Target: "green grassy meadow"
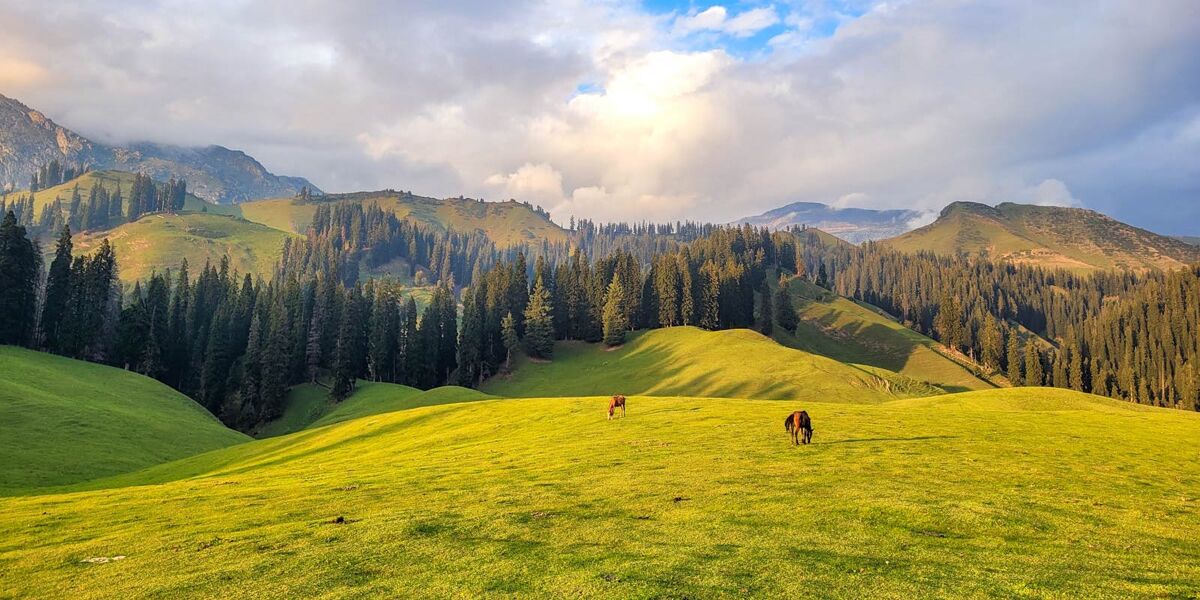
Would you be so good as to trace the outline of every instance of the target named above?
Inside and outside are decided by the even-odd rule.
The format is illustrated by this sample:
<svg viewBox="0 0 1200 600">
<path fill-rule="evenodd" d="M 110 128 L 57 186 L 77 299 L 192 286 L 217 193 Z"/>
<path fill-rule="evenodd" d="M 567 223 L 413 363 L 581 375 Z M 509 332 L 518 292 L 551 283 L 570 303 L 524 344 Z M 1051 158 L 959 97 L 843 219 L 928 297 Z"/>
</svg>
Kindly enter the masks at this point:
<svg viewBox="0 0 1200 600">
<path fill-rule="evenodd" d="M 551 363 L 520 360 L 511 376 L 489 382 L 482 392 L 449 386 L 427 390 L 363 381 L 351 398 L 333 404 L 319 385 L 294 387 L 285 415 L 255 441 L 225 429 L 188 399 L 136 374 L 22 350 L 0 349 L 0 430 L 5 450 L 0 456 L 0 597 L 506 598 L 931 597 L 1107 598 L 1196 596 L 1200 586 L 1200 429 L 1200 415 L 1121 402 L 1060 389 L 1010 388 L 924 396 L 878 384 L 905 380 L 877 366 L 846 364 L 781 345 L 750 331 L 709 332 L 683 327 L 639 333 L 620 349 L 561 343 Z M 801 407 L 813 415 L 814 444 L 795 448 L 782 427 L 783 416 Z M 629 395 L 628 417 L 607 420 L 607 395 L 619 391 Z M 60 462 L 72 476 L 47 480 Z"/>
<path fill-rule="evenodd" d="M 0 346 L 0 483 L 0 495 L 71 484 L 125 472 L 249 440 L 248 437 L 228 429 L 189 398 L 156 381 L 126 371 L 9 346 Z"/>
<path fill-rule="evenodd" d="M 437 405 L 385 413 L 234 446 L 88 485 L 94 490 L 0 498 L 0 595 L 37 597 L 253 596 L 260 597 L 745 597 L 1188 597 L 1200 582 L 1200 458 L 1177 451 L 1182 440 L 1200 440 L 1200 416 L 1121 403 L 1062 390 L 1007 389 L 869 404 L 805 402 L 817 429 L 813 446 L 792 448 L 779 421 L 796 403 L 757 400 L 633 397 L 627 418 L 607 422 L 604 398 L 511 399 Z M 125 559 L 104 563 L 86 560 L 116 555 Z"/>
<path fill-rule="evenodd" d="M 215 265 L 225 256 L 229 257 L 232 268 L 243 274 L 249 273 L 269 278 L 282 251 L 283 242 L 291 234 L 232 216 L 202 213 L 152 214 L 108 231 L 77 236 L 75 240 L 75 253 L 91 252 L 106 238 L 113 246 L 118 260 L 120 279 L 130 283 L 144 279 L 154 272 L 163 272 L 168 268 L 176 270 L 185 258 L 193 270 L 199 270 L 207 260 Z"/>
<path fill-rule="evenodd" d="M 845 364 L 819 355 L 782 346 L 757 332 L 747 330 L 705 331 L 691 326 L 632 332 L 626 344 L 615 349 L 579 342 L 557 344 L 553 362 L 535 362 L 520 356 L 513 374 L 490 379 L 481 387 L 486 393 L 507 397 L 525 396 L 642 395 L 666 396 L 681 395 L 713 397 L 878 402 L 896 398 L 934 394 L 942 390 L 888 371 L 869 366 Z"/>
</svg>

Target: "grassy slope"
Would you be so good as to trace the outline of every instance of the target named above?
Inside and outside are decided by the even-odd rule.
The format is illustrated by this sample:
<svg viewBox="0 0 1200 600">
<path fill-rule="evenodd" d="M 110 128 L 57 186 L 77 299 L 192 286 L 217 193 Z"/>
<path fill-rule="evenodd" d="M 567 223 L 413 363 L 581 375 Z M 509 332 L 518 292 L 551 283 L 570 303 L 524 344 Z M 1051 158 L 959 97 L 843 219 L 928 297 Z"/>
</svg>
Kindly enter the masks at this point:
<svg viewBox="0 0 1200 600">
<path fill-rule="evenodd" d="M 662 396 L 676 395 L 743 398 L 876 402 L 907 395 L 924 395 L 936 392 L 926 386 L 904 387 L 914 383 L 885 370 L 844 364 L 825 357 L 782 346 L 756 332 L 745 330 L 710 332 L 692 327 L 677 327 L 632 333 L 629 342 L 614 351 L 594 344 L 558 343 L 554 360 L 547 363 L 519 360 L 512 376 L 491 378 L 482 390 L 502 397 L 607 395 L 617 393 Z"/>
<path fill-rule="evenodd" d="M 62 184 L 41 190 L 34 194 L 35 215 L 40 215 L 42 210 L 57 198 L 61 200 L 64 213 L 69 212 L 71 197 L 74 189 L 77 184 L 82 200 L 86 204 L 90 189 L 97 182 L 112 194 L 119 188 L 125 201 L 124 208 L 128 208 L 128 196 L 133 187 L 135 175 L 131 172 L 110 170 L 88 172 Z M 232 215 L 237 213 L 237 206 L 210 204 L 190 193 L 186 196 L 184 210 L 199 212 L 203 210 L 213 214 L 225 214 Z"/>
<path fill-rule="evenodd" d="M 278 419 L 267 424 L 254 435 L 260 439 L 288 434 L 312 427 L 319 427 L 362 417 L 425 406 L 490 399 L 494 397 L 475 390 L 454 386 L 446 386 L 424 391 L 409 386 L 360 380 L 354 394 L 339 403 L 332 402 L 327 388 L 311 384 L 297 385 L 290 389 L 285 404 L 284 414 Z"/>
<path fill-rule="evenodd" d="M 793 449 L 779 425 L 788 407 L 770 401 L 635 397 L 629 417 L 608 423 L 601 398 L 520 399 L 434 406 L 379 415 L 208 453 L 110 481 L 136 486 L 0 500 L 0 593 L 46 597 L 223 596 L 253 593 L 258 597 L 693 597 L 1070 597 L 1189 596 L 1200 579 L 1200 494 L 1200 457 L 1179 447 L 1200 439 L 1200 415 L 1135 406 L 1061 390 L 1018 388 L 873 404 L 805 403 L 816 425 L 815 445 Z M 85 558 L 126 556 L 108 564 L 84 563 Z"/>
<path fill-rule="evenodd" d="M 261 274 L 268 278 L 282 250 L 283 240 L 291 234 L 238 218 L 212 214 L 186 213 L 174 215 L 157 214 L 145 216 L 135 222 L 125 224 L 106 232 L 79 236 L 76 240 L 76 253 L 91 252 L 105 237 L 114 245 L 122 279 L 129 282 L 144 278 L 155 270 L 176 269 L 185 257 L 194 271 L 200 269 L 206 260 L 216 264 L 222 256 L 229 255 L 232 267 L 243 273 Z"/>
<path fill-rule="evenodd" d="M 957 203 L 948 207 L 934 223 L 882 243 L 905 252 L 929 251 L 947 255 L 958 253 L 981 254 L 1009 261 L 1084 272 L 1096 269 L 1113 269 L 1178 268 L 1200 259 L 1200 251 L 1180 241 L 1121 223 L 1095 212 L 1081 209 L 1035 206 L 1004 203 L 994 208 L 974 203 Z"/>
<path fill-rule="evenodd" d="M 388 192 L 371 192 L 330 196 L 318 202 L 301 203 L 289 198 L 264 200 L 240 204 L 239 208 L 244 218 L 278 229 L 300 233 L 306 231 L 318 206 L 322 202 L 337 198 L 340 202 L 378 203 L 381 208 L 392 211 L 401 218 L 406 218 L 444 230 L 448 228 L 463 232 L 482 230 L 500 247 L 530 240 L 566 241 L 566 231 L 535 213 L 529 208 L 517 202 L 480 202 L 475 200 L 451 198 L 442 200 Z"/>
<path fill-rule="evenodd" d="M 7 346 L 0 346 L 0 494 L 43 487 L 66 485 L 126 472 L 245 441 L 247 437 L 228 429 L 191 400 L 157 381 L 118 369 Z"/>
<path fill-rule="evenodd" d="M 974 375 L 966 368 L 937 350 L 941 347 L 937 342 L 907 328 L 882 314 L 877 309 L 831 293 L 806 281 L 793 278 L 789 284 L 801 322 L 795 336 L 780 334 L 776 337 L 786 345 L 848 363 L 872 365 L 939 386 L 948 391 L 965 391 L 986 389 L 992 386 Z"/>
</svg>

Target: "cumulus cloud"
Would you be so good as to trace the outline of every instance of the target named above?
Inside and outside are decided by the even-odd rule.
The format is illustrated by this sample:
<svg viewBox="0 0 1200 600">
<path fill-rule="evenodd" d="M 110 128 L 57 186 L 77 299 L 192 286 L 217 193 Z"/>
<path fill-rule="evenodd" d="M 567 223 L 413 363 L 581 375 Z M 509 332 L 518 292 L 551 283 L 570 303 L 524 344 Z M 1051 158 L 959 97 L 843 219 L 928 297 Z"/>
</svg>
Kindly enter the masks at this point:
<svg viewBox="0 0 1200 600">
<path fill-rule="evenodd" d="M 686 35 L 697 32 L 706 31 L 718 32 L 738 37 L 749 37 L 780 22 L 779 15 L 773 6 L 760 7 L 747 10 L 731 17 L 724 6 L 714 5 L 700 12 L 676 17 L 674 24 L 674 34 L 679 35 Z"/>
<path fill-rule="evenodd" d="M 330 191 L 391 187 L 444 196 L 513 197 L 543 204 L 558 218 L 730 220 L 798 200 L 934 211 L 954 200 L 1083 204 L 1142 225 L 1178 233 L 1200 219 L 1200 135 L 1200 4 L 1187 0 L 1139 4 L 1011 0 L 734 4 L 683 14 L 652 14 L 633 0 L 536 0 L 420 3 L 306 1 L 301 11 L 292 2 L 137 3 L 108 0 L 43 7 L 17 0 L 0 0 L 0 21 L 21 24 L 0 37 L 0 92 L 20 99 L 84 134 L 111 141 L 137 139 L 186 144 L 217 143 L 247 150 L 277 172 L 301 174 Z M 770 45 L 749 53 L 729 49 L 771 26 L 783 30 Z"/>
</svg>

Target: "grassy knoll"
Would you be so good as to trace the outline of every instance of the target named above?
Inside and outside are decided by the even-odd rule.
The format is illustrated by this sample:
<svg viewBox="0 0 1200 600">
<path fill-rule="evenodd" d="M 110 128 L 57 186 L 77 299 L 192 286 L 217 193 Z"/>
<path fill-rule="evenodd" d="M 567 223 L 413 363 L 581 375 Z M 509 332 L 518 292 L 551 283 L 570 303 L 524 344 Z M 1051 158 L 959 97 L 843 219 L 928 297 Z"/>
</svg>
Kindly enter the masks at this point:
<svg viewBox="0 0 1200 600">
<path fill-rule="evenodd" d="M 825 357 L 783 346 L 750 330 L 706 331 L 693 327 L 677 327 L 632 333 L 626 345 L 612 350 L 597 344 L 559 343 L 553 362 L 534 362 L 518 358 L 513 375 L 493 378 L 484 384 L 483 391 L 503 397 L 604 395 L 618 393 L 662 396 L 679 395 L 744 398 L 874 402 L 912 395 L 926 395 L 940 391 L 883 369 L 844 364 Z"/>
<path fill-rule="evenodd" d="M 398 215 L 440 230 L 451 229 L 462 232 L 482 231 L 500 247 L 527 241 L 548 240 L 553 242 L 566 241 L 567 232 L 526 205 L 514 201 L 500 202 L 482 202 L 477 200 L 457 198 L 437 199 L 387 191 L 329 195 L 307 203 L 291 198 L 270 199 L 239 204 L 240 215 L 245 218 L 280 230 L 305 233 L 318 206 L 330 202 L 351 202 L 366 205 L 376 203 L 384 210 L 389 210 Z"/>
<path fill-rule="evenodd" d="M 227 429 L 193 401 L 157 381 L 126 371 L 9 346 L 0 346 L 0 494 L 23 492 L 33 488 L 66 485 L 126 472 L 248 440 L 246 436 Z"/>
<path fill-rule="evenodd" d="M 425 406 L 489 399 L 495 398 L 476 390 L 454 386 L 445 386 L 424 391 L 404 385 L 359 380 L 355 393 L 340 402 L 334 402 L 329 396 L 329 389 L 318 385 L 308 384 L 297 385 L 291 388 L 285 401 L 284 413 L 280 418 L 268 423 L 255 433 L 256 438 L 265 438 L 288 434 L 310 427 L 319 427 L 362 417 Z"/>
<path fill-rule="evenodd" d="M 445 386 L 424 391 L 406 386 L 386 383 L 360 382 L 357 391 L 348 398 L 332 407 L 330 411 L 314 422 L 311 427 L 320 427 L 363 417 L 426 406 L 479 401 L 495 398 L 476 390 L 455 386 Z"/>
<path fill-rule="evenodd" d="M 911 330 L 881 313 L 878 309 L 837 295 L 801 279 L 792 279 L 789 283 L 794 305 L 801 319 L 796 335 L 778 334 L 777 339 L 786 345 L 848 363 L 870 365 L 896 372 L 915 379 L 931 383 L 949 391 L 965 391 L 986 389 L 992 386 L 974 375 L 969 369 L 944 354 L 936 341 Z"/>
<path fill-rule="evenodd" d="M 1188 597 L 1200 582 L 1200 456 L 1180 449 L 1200 442 L 1200 415 L 1137 406 L 1061 390 L 1017 388 L 870 404 L 804 402 L 817 428 L 814 446 L 791 448 L 780 422 L 788 407 L 774 401 L 632 397 L 628 418 L 606 422 L 603 398 L 513 399 L 429 406 L 378 415 L 227 448 L 98 483 L 105 489 L 0 499 L 0 596 L 65 597 L 156 597 L 253 595 L 257 597 L 692 597 Z M 84 560 L 115 555 L 125 559 L 104 564 Z"/>
<path fill-rule="evenodd" d="M 241 272 L 270 277 L 282 250 L 283 242 L 290 234 L 235 217 L 200 213 L 152 214 L 102 233 L 82 235 L 76 238 L 76 253 L 92 252 L 105 237 L 114 245 L 120 270 L 121 279 L 128 282 L 143 279 L 156 270 L 176 269 L 185 257 L 195 273 L 207 261 L 217 264 L 223 256 L 229 256 L 231 267 Z"/>
</svg>

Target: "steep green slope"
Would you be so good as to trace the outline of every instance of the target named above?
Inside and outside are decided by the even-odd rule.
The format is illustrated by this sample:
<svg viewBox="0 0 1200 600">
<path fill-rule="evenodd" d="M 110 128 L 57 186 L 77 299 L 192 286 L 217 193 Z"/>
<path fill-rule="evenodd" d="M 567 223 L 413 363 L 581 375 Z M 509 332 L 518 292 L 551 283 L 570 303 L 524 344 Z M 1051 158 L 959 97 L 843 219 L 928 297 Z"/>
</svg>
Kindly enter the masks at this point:
<svg viewBox="0 0 1200 600">
<path fill-rule="evenodd" d="M 904 252 L 928 251 L 949 256 L 961 252 L 1007 261 L 1082 272 L 1098 269 L 1144 270 L 1148 268 L 1175 269 L 1200 260 L 1200 249 L 1180 240 L 1160 235 L 1119 222 L 1099 213 L 1085 209 L 1037 206 L 1003 203 L 995 207 L 975 203 L 959 202 L 946 206 L 936 222 L 881 243 Z"/>
<path fill-rule="evenodd" d="M 941 392 L 930 387 L 882 369 L 847 364 L 783 346 L 751 330 L 706 331 L 693 327 L 675 327 L 633 333 L 625 345 L 616 349 L 585 343 L 559 343 L 552 362 L 519 361 L 512 375 L 491 378 L 481 389 L 501 397 L 610 395 L 701 396 L 715 397 L 870 402 Z"/>
<path fill-rule="evenodd" d="M 879 309 L 839 296 L 801 279 L 793 278 L 788 284 L 801 322 L 794 336 L 777 331 L 776 338 L 785 345 L 828 357 L 841 362 L 870 365 L 896 372 L 911 378 L 931 383 L 949 391 L 965 391 L 985 389 L 992 387 L 961 363 L 949 357 L 937 342 L 911 330 L 883 314 Z"/>
<path fill-rule="evenodd" d="M 111 170 L 87 172 L 65 183 L 38 191 L 34 195 L 35 215 L 40 216 L 42 210 L 58 199 L 62 204 L 64 215 L 69 215 L 69 209 L 73 192 L 77 185 L 83 203 L 86 204 L 89 192 L 93 185 L 98 183 L 111 194 L 120 190 L 124 199 L 123 210 L 128 210 L 129 195 L 133 187 L 135 175 L 131 172 Z M 237 213 L 237 208 L 233 206 L 211 204 L 190 193 L 185 198 L 184 210 L 232 215 Z"/>
<path fill-rule="evenodd" d="M 191 400 L 159 382 L 122 370 L 8 346 L 0 346 L 0 494 L 25 492 L 30 489 L 72 484 L 130 471 L 238 443 L 249 438 L 227 428 Z"/>
<path fill-rule="evenodd" d="M 106 232 L 77 236 L 75 243 L 76 253 L 92 252 L 105 237 L 113 244 L 119 265 L 121 280 L 130 282 L 144 278 L 156 270 L 176 269 L 185 257 L 193 269 L 199 269 L 207 261 L 217 264 L 223 256 L 229 256 L 231 267 L 242 273 L 251 273 L 269 278 L 281 253 L 283 242 L 290 234 L 235 217 L 200 213 L 147 215 L 132 223 L 127 223 Z"/>
<path fill-rule="evenodd" d="M 598 398 L 519 399 L 426 407 L 379 415 L 208 453 L 106 482 L 130 487 L 0 500 L 0 596 L 97 598 L 253 595 L 257 597 L 622 597 L 1188 597 L 1200 578 L 1199 456 L 1179 448 L 1200 438 L 1200 415 L 1136 406 L 1065 391 L 1021 388 L 873 404 L 804 402 L 817 428 L 813 446 L 792 448 L 779 422 L 790 407 L 771 401 L 635 397 L 629 417 L 606 422 Z"/>
<path fill-rule="evenodd" d="M 367 205 L 374 203 L 402 218 L 407 218 L 440 230 L 451 229 L 461 232 L 482 231 L 500 247 L 528 241 L 546 240 L 554 243 L 567 240 L 567 232 L 526 205 L 515 201 L 491 202 L 459 198 L 437 199 L 390 191 L 324 195 L 307 202 L 292 198 L 264 200 L 240 204 L 239 208 L 244 218 L 281 230 L 302 233 L 306 231 L 318 206 L 324 203 L 340 202 Z"/>
</svg>

